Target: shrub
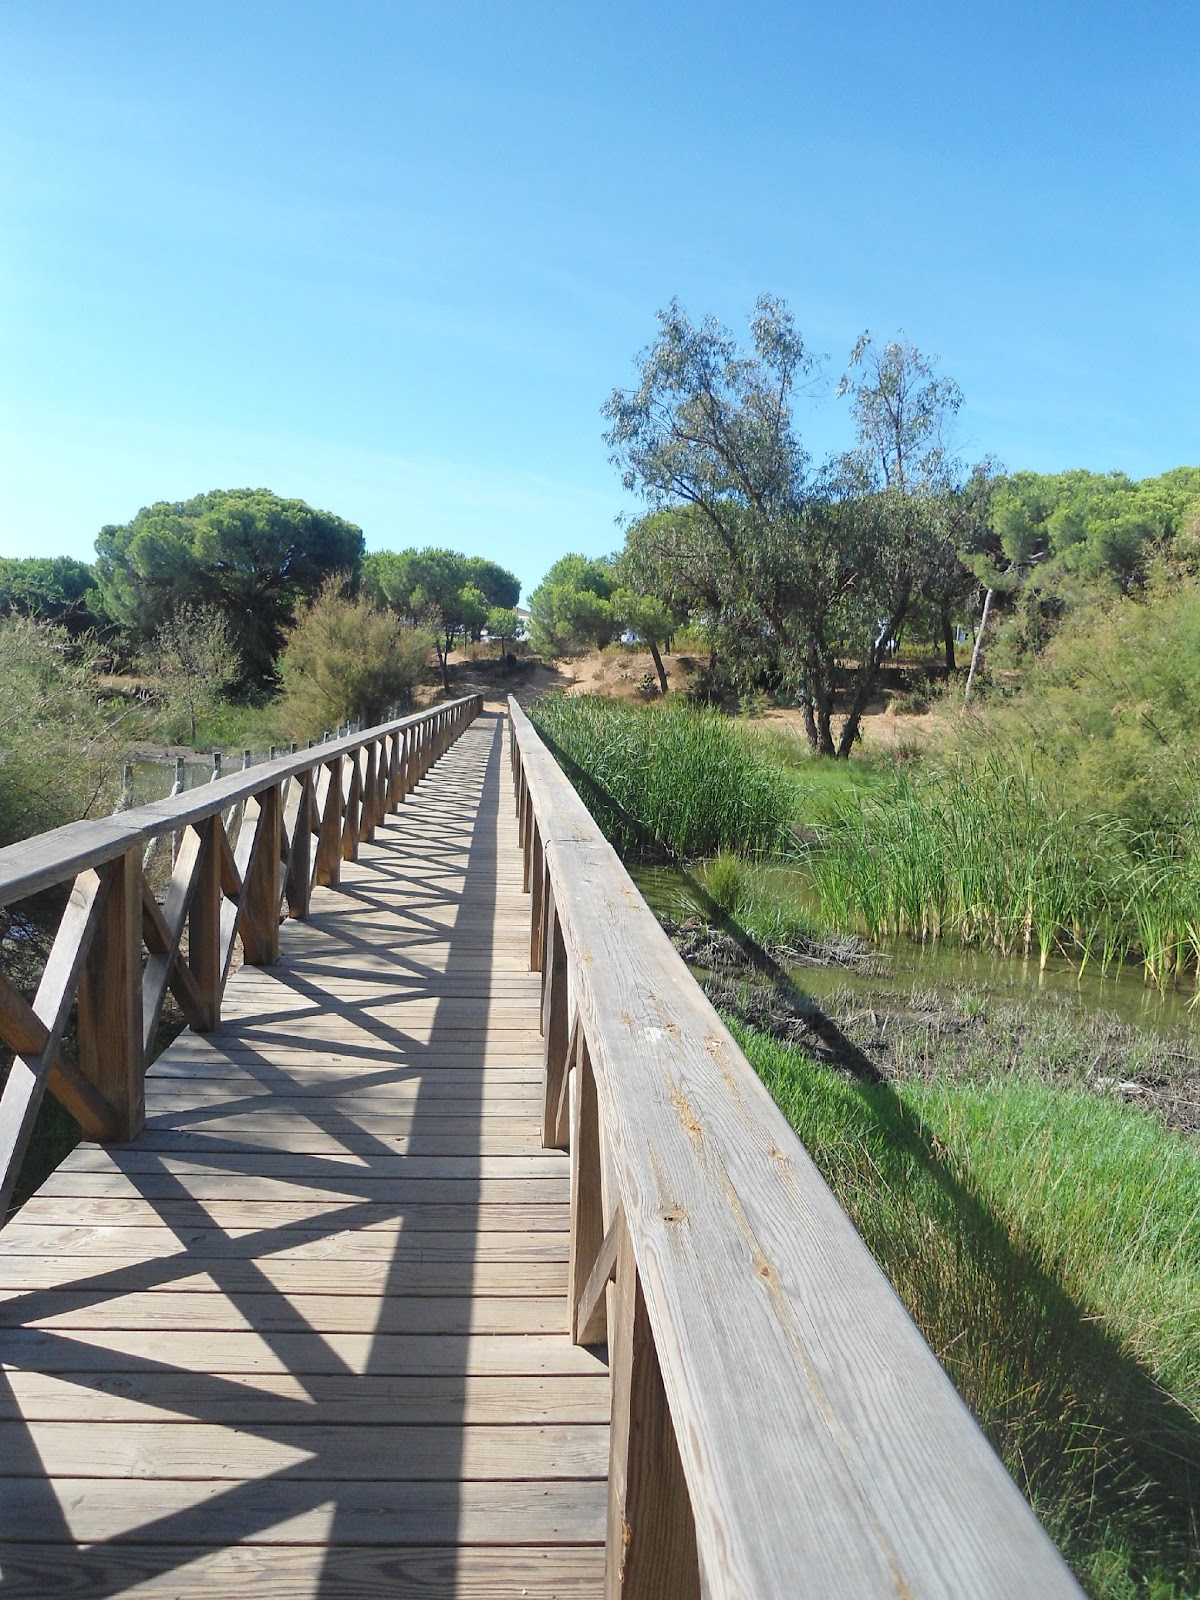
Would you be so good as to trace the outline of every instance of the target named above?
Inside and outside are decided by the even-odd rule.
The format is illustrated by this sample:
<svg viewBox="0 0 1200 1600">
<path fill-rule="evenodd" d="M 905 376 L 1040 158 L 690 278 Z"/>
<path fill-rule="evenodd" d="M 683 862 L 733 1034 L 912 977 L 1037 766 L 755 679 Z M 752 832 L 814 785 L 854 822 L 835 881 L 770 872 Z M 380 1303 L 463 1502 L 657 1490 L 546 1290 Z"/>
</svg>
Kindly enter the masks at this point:
<svg viewBox="0 0 1200 1600">
<path fill-rule="evenodd" d="M 284 687 L 284 714 L 298 736 L 310 737 L 347 719 L 378 723 L 392 704 L 408 703 L 433 645 L 428 634 L 402 623 L 362 595 L 352 600 L 342 593 L 342 579 L 329 580 L 311 606 L 302 614 L 288 638 L 280 664 Z"/>
</svg>

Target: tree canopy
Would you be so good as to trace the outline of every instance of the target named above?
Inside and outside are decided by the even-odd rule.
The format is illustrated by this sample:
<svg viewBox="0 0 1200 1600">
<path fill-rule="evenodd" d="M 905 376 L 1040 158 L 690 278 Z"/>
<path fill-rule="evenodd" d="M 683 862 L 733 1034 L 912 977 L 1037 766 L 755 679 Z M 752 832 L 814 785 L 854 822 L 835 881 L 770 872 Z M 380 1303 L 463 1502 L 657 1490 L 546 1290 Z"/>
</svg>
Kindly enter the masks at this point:
<svg viewBox="0 0 1200 1600">
<path fill-rule="evenodd" d="M 513 609 L 521 592 L 518 578 L 494 562 L 442 548 L 430 548 L 372 552 L 363 559 L 362 584 L 364 593 L 402 618 L 427 630 L 433 636 L 445 687 L 449 689 L 449 654 L 460 637 L 480 637 L 491 608 Z"/>
<path fill-rule="evenodd" d="M 530 597 L 530 635 L 533 648 L 544 655 L 564 655 L 590 648 L 602 648 L 616 636 L 621 625 L 611 600 L 619 581 L 612 562 L 606 558 L 591 558 L 572 553 L 559 558 Z"/>
<path fill-rule="evenodd" d="M 69 557 L 0 558 L 0 616 L 23 616 L 59 624 L 74 636 L 101 623 L 99 595 L 96 591 L 96 572 L 90 564 Z"/>
<path fill-rule="evenodd" d="M 300 603 L 315 596 L 332 573 L 356 579 L 363 551 L 362 530 L 332 513 L 316 510 L 299 500 L 281 498 L 265 489 L 214 490 L 182 502 L 160 502 L 142 509 L 128 524 L 106 526 L 97 537 L 97 579 L 106 612 L 137 641 L 146 641 L 179 604 L 218 607 L 226 616 L 243 663 L 244 680 L 249 686 L 273 683 L 276 660 Z"/>
</svg>

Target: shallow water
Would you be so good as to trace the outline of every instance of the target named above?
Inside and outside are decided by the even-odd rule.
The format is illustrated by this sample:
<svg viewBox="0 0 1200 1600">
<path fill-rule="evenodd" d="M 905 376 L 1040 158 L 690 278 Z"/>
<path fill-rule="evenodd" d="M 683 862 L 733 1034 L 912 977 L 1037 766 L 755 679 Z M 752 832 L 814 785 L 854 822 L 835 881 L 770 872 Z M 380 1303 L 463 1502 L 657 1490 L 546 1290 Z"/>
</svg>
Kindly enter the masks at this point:
<svg viewBox="0 0 1200 1600">
<path fill-rule="evenodd" d="M 839 989 L 876 996 L 882 988 L 930 991 L 947 994 L 968 988 L 993 998 L 1024 1001 L 1042 994 L 1078 1004 L 1081 1009 L 1118 1016 L 1124 1022 L 1162 1034 L 1200 1038 L 1200 1006 L 1191 1007 L 1196 991 L 1191 985 L 1162 993 L 1142 979 L 1141 969 L 1132 965 L 1103 977 L 1095 965 L 1081 972 L 1064 958 L 1051 958 L 1043 970 L 1037 958 L 1007 957 L 996 952 L 963 947 L 951 942 L 923 945 L 907 939 L 893 939 L 874 948 L 875 971 L 861 972 L 838 966 L 797 965 L 791 974 L 798 987 L 819 1001 Z M 687 870 L 666 866 L 638 866 L 631 869 L 635 882 L 654 911 L 678 919 L 703 914 Z"/>
</svg>

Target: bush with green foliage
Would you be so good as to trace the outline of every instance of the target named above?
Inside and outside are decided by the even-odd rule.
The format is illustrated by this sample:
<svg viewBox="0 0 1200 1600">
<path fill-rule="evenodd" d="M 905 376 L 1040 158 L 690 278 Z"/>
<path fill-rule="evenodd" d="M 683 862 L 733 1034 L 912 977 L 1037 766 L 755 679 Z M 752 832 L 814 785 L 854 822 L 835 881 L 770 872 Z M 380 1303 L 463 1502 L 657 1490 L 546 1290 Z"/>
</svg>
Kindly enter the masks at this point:
<svg viewBox="0 0 1200 1600">
<path fill-rule="evenodd" d="M 9 843 L 112 806 L 113 771 L 123 744 L 145 729 L 145 709 L 122 699 L 101 696 L 97 673 L 106 653 L 91 634 L 73 640 L 64 627 L 21 616 L 0 617 L 0 844 Z"/>
<path fill-rule="evenodd" d="M 533 648 L 544 656 L 563 656 L 605 646 L 617 637 L 621 620 L 613 608 L 613 597 L 618 581 L 614 566 L 607 558 L 590 558 L 577 554 L 568 554 L 556 561 L 530 597 L 530 637 Z"/>
<path fill-rule="evenodd" d="M 94 567 L 73 557 L 0 558 L 0 616 L 24 616 L 60 624 L 73 636 L 95 629 L 103 620 Z"/>
<path fill-rule="evenodd" d="M 312 604 L 302 612 L 288 639 L 280 662 L 284 694 L 283 716 L 298 737 L 314 737 L 346 720 L 364 719 L 369 725 L 380 722 L 391 705 L 408 703 L 433 645 L 429 634 L 403 623 L 362 595 L 349 599 L 337 579 L 330 579 Z"/>
<path fill-rule="evenodd" d="M 198 721 L 218 705 L 227 689 L 237 680 L 242 667 L 230 627 L 223 613 L 214 607 L 198 607 L 184 603 L 159 625 L 143 652 L 138 665 L 161 697 L 166 735 L 196 747 Z"/>
</svg>

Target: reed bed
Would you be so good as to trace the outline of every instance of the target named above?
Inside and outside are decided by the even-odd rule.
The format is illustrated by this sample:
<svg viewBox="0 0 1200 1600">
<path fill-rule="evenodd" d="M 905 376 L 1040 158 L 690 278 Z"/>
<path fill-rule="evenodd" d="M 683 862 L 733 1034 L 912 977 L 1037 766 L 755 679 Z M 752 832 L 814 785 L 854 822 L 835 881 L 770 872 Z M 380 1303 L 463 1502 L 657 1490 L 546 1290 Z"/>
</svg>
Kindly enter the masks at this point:
<svg viewBox="0 0 1200 1600">
<path fill-rule="evenodd" d="M 726 850 L 757 856 L 788 847 L 793 804 L 791 786 L 781 769 L 769 761 L 731 720 L 718 712 L 672 700 L 644 707 L 596 697 L 547 697 L 530 708 L 534 724 L 581 793 L 609 840 L 629 858 L 669 855 L 686 860 Z"/>
<path fill-rule="evenodd" d="M 1200 957 L 1200 856 L 1193 827 L 1140 829 L 1124 817 L 1079 807 L 1054 775 L 995 762 L 962 761 L 954 766 L 915 774 L 897 773 L 888 783 L 844 801 L 808 852 L 815 895 L 823 919 L 875 939 L 904 934 L 922 941 L 950 938 L 1009 954 L 1036 955 L 1043 964 L 1055 953 L 1108 969 L 1133 958 L 1142 964 L 1148 979 L 1162 987 L 1196 973 Z"/>
</svg>

